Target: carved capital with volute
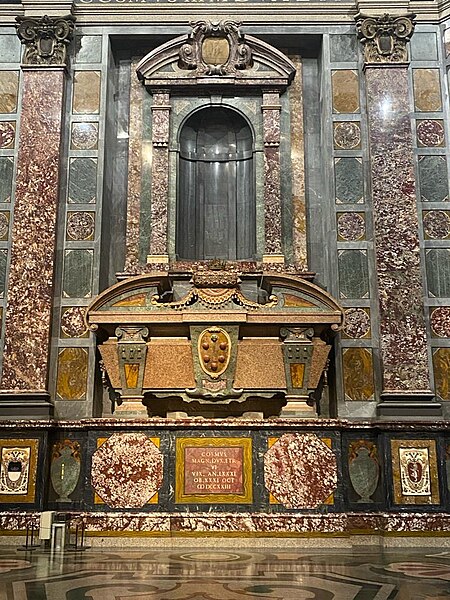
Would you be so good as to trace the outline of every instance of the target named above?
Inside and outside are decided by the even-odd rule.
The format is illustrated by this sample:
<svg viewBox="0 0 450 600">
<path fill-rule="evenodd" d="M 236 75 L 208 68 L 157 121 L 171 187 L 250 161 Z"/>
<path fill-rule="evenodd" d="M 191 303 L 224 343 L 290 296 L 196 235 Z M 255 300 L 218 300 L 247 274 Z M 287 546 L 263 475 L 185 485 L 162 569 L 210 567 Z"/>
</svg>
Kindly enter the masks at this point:
<svg viewBox="0 0 450 600">
<path fill-rule="evenodd" d="M 20 17 L 15 18 L 17 22 L 16 27 L 18 36 L 24 46 L 23 58 L 22 61 L 24 65 L 47 66 L 66 66 L 67 56 L 67 48 L 72 40 L 75 27 L 75 17 L 72 15 L 67 15 L 63 17 L 50 17 L 46 15 L 40 18 Z"/>
<path fill-rule="evenodd" d="M 387 13 L 377 16 L 370 16 L 359 13 L 355 18 L 358 38 L 364 46 L 364 61 L 366 65 L 381 64 L 404 64 L 408 62 L 407 42 L 410 40 L 413 34 L 415 25 L 414 20 L 415 16 L 412 12 L 404 15 L 391 15 Z"/>
</svg>

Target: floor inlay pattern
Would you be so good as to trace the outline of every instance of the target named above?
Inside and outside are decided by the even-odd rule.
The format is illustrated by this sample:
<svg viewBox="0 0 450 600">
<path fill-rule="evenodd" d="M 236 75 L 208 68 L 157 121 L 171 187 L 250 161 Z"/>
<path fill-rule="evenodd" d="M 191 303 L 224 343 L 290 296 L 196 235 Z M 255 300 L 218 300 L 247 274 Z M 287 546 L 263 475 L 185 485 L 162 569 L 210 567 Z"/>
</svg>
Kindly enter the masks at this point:
<svg viewBox="0 0 450 600">
<path fill-rule="evenodd" d="M 450 552 L 438 550 L 406 550 L 402 549 L 373 551 L 367 548 L 359 548 L 352 551 L 290 549 L 285 552 L 273 549 L 255 552 L 204 549 L 195 547 L 182 551 L 90 549 L 80 553 L 50 554 L 39 549 L 32 553 L 19 553 L 14 549 L 0 548 L 0 600 L 242 600 L 246 598 L 265 600 L 439 600 L 450 597 Z"/>
</svg>

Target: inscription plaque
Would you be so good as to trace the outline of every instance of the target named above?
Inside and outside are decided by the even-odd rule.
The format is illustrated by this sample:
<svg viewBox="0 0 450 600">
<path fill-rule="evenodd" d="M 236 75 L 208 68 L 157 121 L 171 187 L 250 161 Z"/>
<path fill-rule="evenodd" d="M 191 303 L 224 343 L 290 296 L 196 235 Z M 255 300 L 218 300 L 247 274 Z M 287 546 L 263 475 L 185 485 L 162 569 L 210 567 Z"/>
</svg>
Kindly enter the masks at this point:
<svg viewBox="0 0 450 600">
<path fill-rule="evenodd" d="M 247 438 L 178 438 L 176 448 L 176 503 L 252 503 L 252 474 L 251 439 Z"/>
</svg>

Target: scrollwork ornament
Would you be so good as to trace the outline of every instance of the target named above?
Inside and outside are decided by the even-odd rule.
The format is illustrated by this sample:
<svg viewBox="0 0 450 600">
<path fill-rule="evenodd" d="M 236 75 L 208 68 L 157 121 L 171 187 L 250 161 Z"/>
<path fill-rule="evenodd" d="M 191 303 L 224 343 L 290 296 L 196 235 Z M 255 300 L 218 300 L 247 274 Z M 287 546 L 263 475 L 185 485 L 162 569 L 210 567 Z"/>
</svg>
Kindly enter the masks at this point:
<svg viewBox="0 0 450 600">
<path fill-rule="evenodd" d="M 408 63 L 407 43 L 411 38 L 413 34 L 415 25 L 414 20 L 416 14 L 410 13 L 400 16 L 391 15 L 387 13 L 381 16 L 372 17 L 359 13 L 356 17 L 356 27 L 358 38 L 364 46 L 364 58 L 366 64 L 378 64 L 382 63 L 391 64 Z"/>
<path fill-rule="evenodd" d="M 67 57 L 67 48 L 72 40 L 75 26 L 75 18 L 72 14 L 62 17 L 50 17 L 46 15 L 40 18 L 17 17 L 16 22 L 17 35 L 25 47 L 23 55 L 23 64 L 28 65 L 42 65 L 53 66 L 58 65 L 65 66 Z"/>
<path fill-rule="evenodd" d="M 179 68 L 189 70 L 196 70 L 198 76 L 226 76 L 235 75 L 238 70 L 243 70 L 251 66 L 252 58 L 251 48 L 245 43 L 244 37 L 239 30 L 240 23 L 232 20 L 212 21 L 203 20 L 190 23 L 192 30 L 186 43 L 182 45 L 179 51 Z M 205 40 L 208 47 L 206 51 Z"/>
</svg>

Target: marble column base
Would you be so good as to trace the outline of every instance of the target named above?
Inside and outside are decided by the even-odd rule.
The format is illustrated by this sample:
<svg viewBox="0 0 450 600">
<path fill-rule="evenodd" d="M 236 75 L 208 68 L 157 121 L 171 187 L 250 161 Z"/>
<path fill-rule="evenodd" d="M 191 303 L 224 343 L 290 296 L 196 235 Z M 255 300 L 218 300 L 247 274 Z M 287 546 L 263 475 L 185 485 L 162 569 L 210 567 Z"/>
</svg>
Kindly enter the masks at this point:
<svg viewBox="0 0 450 600">
<path fill-rule="evenodd" d="M 53 416 L 54 411 L 54 407 L 50 400 L 50 395 L 46 392 L 18 392 L 8 391 L 6 392 L 0 392 L 0 419 L 18 418 L 33 419 L 39 419 Z"/>
<path fill-rule="evenodd" d="M 404 418 L 415 418 L 419 416 L 442 416 L 442 407 L 441 403 L 436 401 L 432 392 L 415 393 L 389 392 L 383 392 L 381 395 L 381 401 L 377 407 L 377 414 L 380 416 Z"/>
<path fill-rule="evenodd" d="M 280 414 L 280 418 L 317 418 L 317 413 L 314 407 L 309 406 L 307 403 L 308 398 L 301 396 L 286 396 L 287 403 L 282 409 Z"/>
<path fill-rule="evenodd" d="M 122 399 L 122 403 L 115 406 L 114 417 L 125 418 L 132 418 L 136 417 L 143 418 L 148 418 L 148 412 L 145 406 L 143 405 L 141 400 L 133 399 L 128 400 L 126 399 Z"/>
</svg>

